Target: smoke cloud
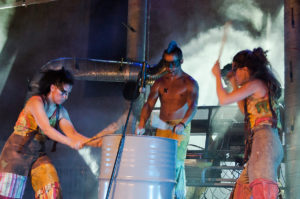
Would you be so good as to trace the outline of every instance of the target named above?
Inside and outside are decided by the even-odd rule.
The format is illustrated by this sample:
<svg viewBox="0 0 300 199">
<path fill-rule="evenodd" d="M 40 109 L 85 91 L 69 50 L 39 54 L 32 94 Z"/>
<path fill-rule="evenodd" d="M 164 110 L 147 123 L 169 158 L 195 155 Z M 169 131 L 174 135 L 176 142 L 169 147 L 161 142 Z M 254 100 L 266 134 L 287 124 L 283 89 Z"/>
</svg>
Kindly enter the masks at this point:
<svg viewBox="0 0 300 199">
<path fill-rule="evenodd" d="M 159 3 L 154 0 L 152 2 L 152 10 L 156 8 L 164 11 L 152 11 L 152 15 L 150 34 L 151 62 L 156 62 L 161 58 L 161 54 L 171 40 L 176 40 L 183 50 L 184 62 L 182 66 L 183 70 L 189 74 L 198 81 L 200 91 L 198 105 L 218 105 L 217 97 L 214 91 L 215 85 L 215 80 L 211 72 L 211 68 L 217 59 L 221 44 L 224 25 L 227 21 L 231 21 L 232 25 L 227 34 L 227 41 L 224 47 L 222 56 L 220 60 L 222 66 L 232 62 L 233 57 L 239 50 L 249 49 L 251 50 L 259 46 L 268 51 L 268 58 L 283 85 L 284 79 L 284 23 L 283 18 L 284 14 L 282 1 L 275 2 L 269 0 L 263 3 L 258 1 L 238 1 L 234 0 L 216 1 L 188 1 L 183 5 L 175 0 L 169 2 Z M 185 9 L 185 12 L 181 11 Z"/>
</svg>

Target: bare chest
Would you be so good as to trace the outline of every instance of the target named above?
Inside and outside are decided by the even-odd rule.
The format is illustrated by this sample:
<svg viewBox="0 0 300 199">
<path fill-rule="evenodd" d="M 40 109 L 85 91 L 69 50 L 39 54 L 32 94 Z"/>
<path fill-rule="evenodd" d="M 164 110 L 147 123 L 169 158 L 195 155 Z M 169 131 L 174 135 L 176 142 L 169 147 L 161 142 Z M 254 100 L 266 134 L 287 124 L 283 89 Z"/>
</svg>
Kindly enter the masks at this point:
<svg viewBox="0 0 300 199">
<path fill-rule="evenodd" d="M 159 93 L 160 95 L 160 101 L 163 102 L 168 102 L 172 101 L 173 103 L 176 102 L 182 103 L 186 101 L 187 94 L 187 86 L 183 80 L 178 80 L 180 81 L 174 81 L 164 82 L 160 87 Z"/>
</svg>

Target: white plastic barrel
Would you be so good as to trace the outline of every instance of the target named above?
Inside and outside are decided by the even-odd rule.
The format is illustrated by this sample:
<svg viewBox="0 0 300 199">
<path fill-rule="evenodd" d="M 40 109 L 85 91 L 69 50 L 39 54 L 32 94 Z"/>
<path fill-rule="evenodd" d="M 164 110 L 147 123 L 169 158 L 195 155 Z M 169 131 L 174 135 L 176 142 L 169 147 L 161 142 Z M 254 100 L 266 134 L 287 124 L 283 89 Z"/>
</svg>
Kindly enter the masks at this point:
<svg viewBox="0 0 300 199">
<path fill-rule="evenodd" d="M 109 199 L 169 199 L 173 198 L 173 191 L 175 184 L 175 173 L 177 142 L 176 140 L 165 138 L 149 136 L 141 136 L 127 135 L 125 138 L 125 142 L 116 180 L 113 182 L 109 196 Z M 108 135 L 103 138 L 99 183 L 98 199 L 106 199 L 107 190 L 117 153 L 121 135 Z"/>
</svg>

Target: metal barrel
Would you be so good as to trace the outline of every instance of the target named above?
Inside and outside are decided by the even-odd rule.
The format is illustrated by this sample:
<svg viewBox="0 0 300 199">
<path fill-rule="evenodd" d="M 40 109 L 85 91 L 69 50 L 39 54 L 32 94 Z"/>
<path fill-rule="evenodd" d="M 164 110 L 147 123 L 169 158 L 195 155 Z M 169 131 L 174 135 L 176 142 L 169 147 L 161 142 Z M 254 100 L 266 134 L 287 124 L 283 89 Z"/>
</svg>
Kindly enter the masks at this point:
<svg viewBox="0 0 300 199">
<path fill-rule="evenodd" d="M 125 142 L 118 171 L 117 172 L 117 176 L 112 186 L 109 197 L 111 199 L 142 199 L 171 199 L 173 196 L 173 189 L 175 185 L 175 164 L 176 166 L 177 141 L 172 139 L 148 136 L 141 136 L 127 135 L 125 138 Z M 98 199 L 106 199 L 107 190 L 117 153 L 121 135 L 108 135 L 103 138 L 99 183 Z"/>
</svg>

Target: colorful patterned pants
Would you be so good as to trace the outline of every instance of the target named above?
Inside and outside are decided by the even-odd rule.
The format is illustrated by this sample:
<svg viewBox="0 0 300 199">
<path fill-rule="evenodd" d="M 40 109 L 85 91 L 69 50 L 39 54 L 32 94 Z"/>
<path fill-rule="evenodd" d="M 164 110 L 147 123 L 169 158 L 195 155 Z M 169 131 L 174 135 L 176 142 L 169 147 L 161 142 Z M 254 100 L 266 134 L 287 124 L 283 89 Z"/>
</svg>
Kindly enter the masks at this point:
<svg viewBox="0 0 300 199">
<path fill-rule="evenodd" d="M 33 189 L 35 192 L 35 199 L 60 199 L 62 198 L 60 186 L 58 176 L 56 170 L 47 156 L 41 156 L 33 165 L 30 173 L 30 177 Z M 22 198 L 24 193 L 25 185 L 26 187 L 27 176 L 18 175 L 13 173 L 4 172 L 0 172 L 0 199 L 9 199 Z"/>
<path fill-rule="evenodd" d="M 187 147 L 189 141 L 191 126 L 189 123 L 184 130 L 185 134 L 186 135 L 178 135 L 170 130 L 165 130 L 157 129 L 156 136 L 174 139 L 178 141 L 177 153 L 176 166 L 176 177 L 175 194 L 175 198 L 178 199 L 185 199 L 186 197 L 186 179 L 185 172 L 184 161 L 186 157 Z M 172 121 L 168 121 L 169 124 L 174 125 L 178 124 L 181 120 L 176 120 Z"/>
</svg>

